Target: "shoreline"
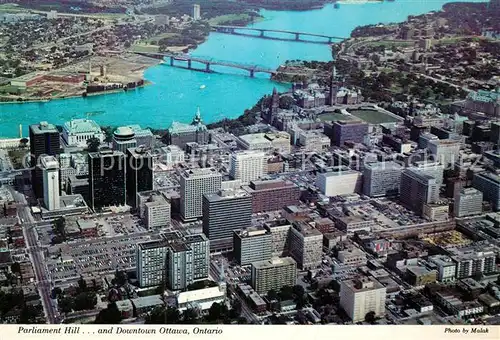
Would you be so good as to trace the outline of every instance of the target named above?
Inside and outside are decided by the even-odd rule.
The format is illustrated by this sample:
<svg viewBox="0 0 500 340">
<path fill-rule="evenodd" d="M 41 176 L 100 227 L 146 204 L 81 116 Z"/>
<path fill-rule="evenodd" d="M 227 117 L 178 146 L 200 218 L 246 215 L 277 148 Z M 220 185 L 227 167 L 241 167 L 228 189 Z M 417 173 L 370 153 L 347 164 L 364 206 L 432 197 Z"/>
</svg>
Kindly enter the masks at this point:
<svg viewBox="0 0 500 340">
<path fill-rule="evenodd" d="M 92 93 L 88 93 L 85 97 L 84 94 L 85 92 L 80 95 L 74 95 L 66 96 L 51 98 L 44 98 L 28 100 L 16 101 L 18 100 L 10 101 L 0 101 L 0 105 L 13 104 L 24 104 L 41 103 L 45 103 L 58 100 L 70 99 L 81 98 L 91 97 L 105 95 L 116 94 L 122 92 L 126 92 L 130 91 L 122 89 L 117 89 Z M 132 90 L 143 88 L 147 86 L 153 85 L 153 82 L 148 80 L 144 80 L 144 84 L 136 87 L 130 90 Z M 150 67 L 158 66 L 154 65 Z"/>
</svg>

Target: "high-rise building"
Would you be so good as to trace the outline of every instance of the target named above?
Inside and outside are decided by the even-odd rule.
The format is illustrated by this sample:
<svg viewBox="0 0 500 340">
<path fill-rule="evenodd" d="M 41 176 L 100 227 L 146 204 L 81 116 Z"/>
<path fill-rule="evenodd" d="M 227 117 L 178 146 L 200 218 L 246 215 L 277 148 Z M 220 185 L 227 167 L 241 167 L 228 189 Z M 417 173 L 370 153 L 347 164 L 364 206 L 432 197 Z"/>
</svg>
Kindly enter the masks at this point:
<svg viewBox="0 0 500 340">
<path fill-rule="evenodd" d="M 415 170 L 410 169 L 406 169 L 402 172 L 400 186 L 400 201 L 405 205 L 416 213 L 420 215 L 423 213 L 424 204 L 436 203 L 439 199 L 439 186 L 435 178 Z"/>
<path fill-rule="evenodd" d="M 138 201 L 137 192 L 148 191 L 153 190 L 153 157 L 151 153 L 151 149 L 143 146 L 133 148 L 128 148 L 126 152 L 127 156 L 127 163 L 126 161 L 127 169 L 126 173 L 127 175 L 127 200 L 130 205 L 137 207 Z"/>
<path fill-rule="evenodd" d="M 250 265 L 252 266 L 251 273 L 251 280 L 252 286 L 257 293 L 261 295 L 266 295 L 271 290 L 279 291 L 283 286 L 294 286 L 297 281 L 297 264 L 293 259 L 289 257 L 279 258 L 270 260 L 254 262 Z"/>
<path fill-rule="evenodd" d="M 198 280 L 208 279 L 209 263 L 209 240 L 202 234 L 194 234 L 183 237 L 179 232 L 168 232 L 160 235 L 162 239 L 139 244 L 137 248 L 137 277 L 141 287 L 145 287 L 156 286 L 166 284 L 171 290 L 179 290 L 184 289 L 189 285 Z"/>
<path fill-rule="evenodd" d="M 462 188 L 459 193 L 455 196 L 454 213 L 455 217 L 462 217 L 474 215 L 482 213 L 483 194 L 482 192 L 473 188 Z"/>
<path fill-rule="evenodd" d="M 57 160 L 54 156 L 41 156 L 41 162 L 40 166 L 43 172 L 43 195 L 45 207 L 49 210 L 55 210 L 59 209 L 60 205 L 60 199 L 59 201 L 60 194 L 59 171 L 59 164 Z"/>
<path fill-rule="evenodd" d="M 333 145 L 338 146 L 343 146 L 345 142 L 363 143 L 365 137 L 368 133 L 369 129 L 369 125 L 363 121 L 357 120 L 343 120 L 339 121 L 335 121 L 324 125 L 324 132 L 331 140 Z"/>
<path fill-rule="evenodd" d="M 268 260 L 270 260 L 272 256 L 272 237 L 270 232 L 260 227 L 251 227 L 244 229 L 234 231 L 233 238 L 233 255 L 241 266 L 249 265 L 253 262 Z"/>
<path fill-rule="evenodd" d="M 340 305 L 352 321 L 356 323 L 357 322 L 364 321 L 367 314 L 373 312 L 375 317 L 382 317 L 385 313 L 386 289 L 381 283 L 372 278 L 364 277 L 363 278 L 351 279 L 342 281 L 340 287 Z"/>
<path fill-rule="evenodd" d="M 136 265 L 137 277 L 140 287 L 147 287 L 163 285 L 165 282 L 165 272 L 166 258 L 168 250 L 168 242 L 165 240 L 157 240 L 138 244 L 136 252 Z"/>
<path fill-rule="evenodd" d="M 252 209 L 253 213 L 257 213 L 280 210 L 285 206 L 294 205 L 298 203 L 301 193 L 299 187 L 292 182 L 279 179 L 274 180 L 261 180 L 251 181 L 248 186 L 243 186 L 242 189 L 249 193 L 252 197 Z"/>
<path fill-rule="evenodd" d="M 202 217 L 203 213 L 202 207 L 204 194 L 214 193 L 221 189 L 222 175 L 216 169 L 210 168 L 202 168 L 200 169 L 190 169 L 182 172 L 180 178 L 180 206 L 181 216 L 183 220 L 192 220 Z"/>
<path fill-rule="evenodd" d="M 126 160 L 125 156 L 122 152 L 104 149 L 93 153 L 88 153 L 89 175 L 89 189 L 90 207 L 95 210 L 108 206 L 126 205 Z"/>
<path fill-rule="evenodd" d="M 143 203 L 144 209 L 143 219 L 145 224 L 148 229 L 162 228 L 170 226 L 171 220 L 171 205 L 169 201 L 160 193 L 156 192 L 151 192 L 148 199 Z M 143 207 L 139 207 L 140 210 Z"/>
<path fill-rule="evenodd" d="M 432 140 L 428 141 L 427 146 L 428 149 L 435 158 L 435 161 L 439 162 L 445 166 L 448 166 L 449 163 L 454 164 L 459 158 L 461 143 L 459 140 L 447 139 L 440 139 L 436 140 Z"/>
<path fill-rule="evenodd" d="M 456 264 L 456 279 L 460 279 L 481 274 L 487 275 L 496 272 L 496 256 L 493 248 L 489 247 L 474 248 L 474 244 L 470 247 L 458 248 L 452 248 L 448 250 L 452 259 Z"/>
<path fill-rule="evenodd" d="M 370 163 L 365 165 L 363 176 L 363 193 L 368 196 L 372 197 L 397 195 L 399 191 L 400 180 L 403 167 L 395 162 L 380 162 L 376 163 Z"/>
<path fill-rule="evenodd" d="M 202 233 L 203 234 L 192 234 L 184 236 L 184 240 L 189 246 L 193 251 L 193 272 L 192 276 L 194 281 L 200 280 L 208 278 L 209 273 L 210 253 L 210 242 L 206 236 Z"/>
<path fill-rule="evenodd" d="M 203 198 L 203 233 L 210 239 L 211 252 L 230 251 L 233 245 L 233 231 L 251 226 L 252 204 L 252 199 L 249 194 L 242 190 L 220 190 L 219 192 L 205 194 Z"/>
<path fill-rule="evenodd" d="M 314 269 L 321 264 L 322 259 L 323 241 L 323 235 L 316 229 L 315 229 L 306 223 L 295 223 L 290 230 L 290 235 L 289 252 L 291 257 L 297 262 L 297 266 L 302 269 Z"/>
<path fill-rule="evenodd" d="M 263 177 L 266 172 L 267 164 L 267 160 L 264 152 L 258 151 L 243 151 L 245 152 L 232 153 L 230 160 L 230 176 L 234 179 L 238 179 L 244 184 L 248 183 L 251 181 L 259 179 Z"/>
<path fill-rule="evenodd" d="M 46 155 L 55 156 L 61 153 L 60 142 L 60 135 L 58 130 L 55 125 L 50 124 L 46 122 L 41 122 L 38 124 L 30 125 L 29 132 L 30 143 L 31 163 L 32 168 L 31 177 L 33 189 L 36 197 L 40 199 L 43 195 L 42 173 L 41 169 L 37 166 L 40 162 L 40 155 Z"/>
<path fill-rule="evenodd" d="M 288 256 L 289 248 L 289 240 L 290 230 L 292 227 L 290 223 L 285 219 L 283 220 L 279 220 L 268 222 L 264 224 L 265 229 L 269 231 L 271 234 L 272 252 L 272 256 L 275 257 Z"/>
<path fill-rule="evenodd" d="M 440 162 L 439 162 L 418 161 L 420 162 L 416 162 L 410 167 L 409 168 L 410 170 L 414 170 L 427 175 L 431 176 L 436 179 L 437 184 L 442 186 L 443 182 L 444 172 L 444 165 L 440 164 Z"/>
<path fill-rule="evenodd" d="M 333 196 L 343 195 L 357 193 L 361 192 L 362 188 L 362 175 L 360 172 L 346 168 L 338 168 L 333 171 L 317 174 L 316 185 L 324 195 L 332 197 Z"/>
<path fill-rule="evenodd" d="M 178 242 L 174 242 L 168 246 L 166 269 L 167 286 L 173 290 L 179 290 L 184 289 L 193 282 L 193 250 L 188 245 L 180 241 Z"/>
<path fill-rule="evenodd" d="M 497 174 L 489 172 L 483 172 L 474 174 L 473 179 L 473 187 L 483 193 L 483 199 L 491 203 L 495 210 L 500 210 L 500 178 Z"/>
<path fill-rule="evenodd" d="M 194 4 L 193 7 L 193 20 L 195 20 L 196 21 L 201 19 L 201 14 L 200 5 L 198 4 Z"/>
</svg>

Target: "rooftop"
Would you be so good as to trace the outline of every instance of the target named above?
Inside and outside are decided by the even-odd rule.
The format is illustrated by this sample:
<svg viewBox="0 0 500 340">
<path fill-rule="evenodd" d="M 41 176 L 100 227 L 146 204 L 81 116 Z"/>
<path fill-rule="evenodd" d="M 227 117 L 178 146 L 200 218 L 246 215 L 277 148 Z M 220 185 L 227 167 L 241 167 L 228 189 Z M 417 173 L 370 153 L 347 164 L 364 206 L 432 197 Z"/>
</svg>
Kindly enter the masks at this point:
<svg viewBox="0 0 500 340">
<path fill-rule="evenodd" d="M 102 133 L 102 131 L 100 127 L 95 121 L 86 119 L 74 119 L 64 124 L 64 130 L 69 131 L 67 132 L 71 134 L 90 133 Z"/>
<path fill-rule="evenodd" d="M 296 262 L 290 257 L 285 257 L 283 258 L 277 258 L 269 260 L 265 260 L 261 261 L 253 262 L 252 265 L 255 269 L 262 269 L 278 267 L 290 265 L 295 265 L 296 267 Z"/>
<path fill-rule="evenodd" d="M 49 123 L 45 121 L 43 121 L 38 124 L 34 124 L 30 126 L 31 130 L 36 134 L 51 132 L 59 132 L 55 125 Z"/>
</svg>

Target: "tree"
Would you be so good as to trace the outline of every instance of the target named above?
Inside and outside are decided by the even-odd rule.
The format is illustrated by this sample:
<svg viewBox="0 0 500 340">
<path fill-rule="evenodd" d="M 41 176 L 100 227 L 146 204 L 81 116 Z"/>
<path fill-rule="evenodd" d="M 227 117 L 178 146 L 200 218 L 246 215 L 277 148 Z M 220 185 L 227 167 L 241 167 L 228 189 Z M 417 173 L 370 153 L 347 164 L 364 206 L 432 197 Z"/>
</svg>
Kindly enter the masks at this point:
<svg viewBox="0 0 500 340">
<path fill-rule="evenodd" d="M 87 143 L 88 151 L 91 152 L 97 152 L 99 149 L 100 144 L 100 140 L 98 138 L 94 137 L 93 137 L 89 139 L 88 138 Z"/>
<path fill-rule="evenodd" d="M 68 313 L 72 312 L 75 308 L 75 302 L 73 298 L 69 297 L 63 297 L 58 301 L 58 305 L 60 309 L 63 313 Z"/>
<path fill-rule="evenodd" d="M 20 141 L 20 146 L 24 148 L 25 147 L 26 147 L 29 141 L 27 138 L 21 138 Z"/>
<path fill-rule="evenodd" d="M 80 291 L 81 292 L 85 292 L 87 289 L 87 285 L 84 279 L 82 278 L 84 277 L 80 277 L 79 281 L 78 279 L 78 283 Z"/>
<path fill-rule="evenodd" d="M 128 279 L 126 274 L 124 271 L 120 271 L 118 269 L 115 273 L 115 281 L 118 286 L 122 286 L 126 284 L 128 281 Z"/>
<path fill-rule="evenodd" d="M 182 323 L 185 324 L 194 324 L 198 323 L 198 314 L 196 310 L 191 308 L 187 308 L 182 314 Z"/>
<path fill-rule="evenodd" d="M 107 308 L 99 312 L 98 316 L 96 317 L 95 324 L 117 324 L 121 322 L 123 318 L 115 303 L 110 303 Z"/>
<path fill-rule="evenodd" d="M 223 303 L 213 303 L 210 308 L 206 319 L 210 322 L 215 322 L 220 323 L 220 322 L 228 319 L 228 310 L 227 306 Z"/>
<path fill-rule="evenodd" d="M 270 301 L 275 300 L 279 300 L 279 297 L 277 292 L 275 291 L 277 290 L 272 289 L 267 293 L 267 297 Z"/>
<path fill-rule="evenodd" d="M 88 310 L 93 309 L 97 302 L 97 298 L 94 292 L 84 292 L 77 295 L 74 300 L 74 309 L 77 310 Z"/>
<path fill-rule="evenodd" d="M 42 315 L 42 310 L 41 306 L 25 305 L 27 304 L 25 304 L 22 309 L 20 315 L 19 324 L 29 324 L 44 323 L 42 322 L 38 322 L 38 317 Z"/>
<path fill-rule="evenodd" d="M 65 228 L 66 222 L 63 216 L 54 221 L 53 228 L 54 233 L 62 238 L 63 241 L 67 240 L 66 239 L 66 235 Z"/>
<path fill-rule="evenodd" d="M 365 322 L 372 324 L 374 324 L 376 319 L 376 317 L 375 312 L 372 311 L 368 312 L 365 316 Z"/>
<path fill-rule="evenodd" d="M 11 271 L 14 273 L 18 273 L 19 275 L 21 271 L 20 267 L 20 263 L 16 262 L 14 262 L 11 266 Z"/>
</svg>

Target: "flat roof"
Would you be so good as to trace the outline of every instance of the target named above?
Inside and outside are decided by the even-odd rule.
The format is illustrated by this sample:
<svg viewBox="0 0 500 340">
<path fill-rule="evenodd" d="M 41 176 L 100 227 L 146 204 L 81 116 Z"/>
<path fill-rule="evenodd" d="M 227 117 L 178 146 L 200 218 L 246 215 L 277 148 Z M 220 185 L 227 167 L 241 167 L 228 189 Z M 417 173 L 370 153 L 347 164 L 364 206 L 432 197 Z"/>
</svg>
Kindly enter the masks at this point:
<svg viewBox="0 0 500 340">
<path fill-rule="evenodd" d="M 284 257 L 282 258 L 277 258 L 269 260 L 267 260 L 252 262 L 251 264 L 254 268 L 259 269 L 263 269 L 291 265 L 295 265 L 296 267 L 296 262 L 293 258 L 289 257 Z"/>
</svg>

